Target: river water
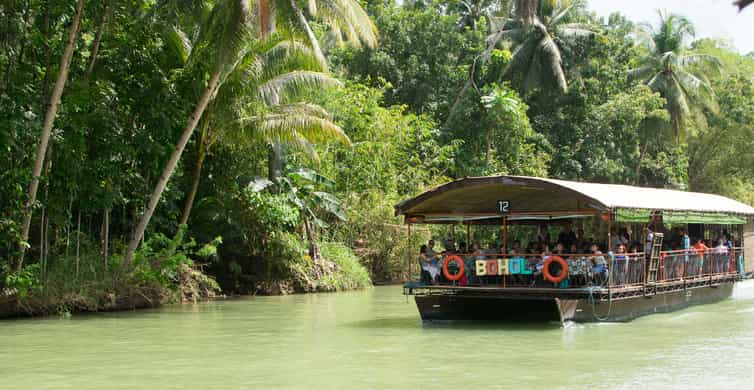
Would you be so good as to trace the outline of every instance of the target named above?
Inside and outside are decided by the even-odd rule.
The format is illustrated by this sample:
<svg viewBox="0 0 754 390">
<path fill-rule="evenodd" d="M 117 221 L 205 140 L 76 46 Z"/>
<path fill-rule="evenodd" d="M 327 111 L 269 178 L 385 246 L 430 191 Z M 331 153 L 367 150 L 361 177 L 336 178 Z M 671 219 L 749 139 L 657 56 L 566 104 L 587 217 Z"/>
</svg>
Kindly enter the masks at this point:
<svg viewBox="0 0 754 390">
<path fill-rule="evenodd" d="M 153 310 L 6 321 L 0 322 L 0 389 L 391 389 L 465 388 L 592 389 L 754 389 L 754 283 L 750 281 L 738 286 L 734 298 L 718 304 L 698 306 L 669 314 L 658 314 L 619 324 L 523 324 L 421 324 L 412 298 L 402 297 L 400 287 L 379 287 L 364 291 L 330 294 L 246 298 L 191 305 L 176 305 Z"/>
</svg>

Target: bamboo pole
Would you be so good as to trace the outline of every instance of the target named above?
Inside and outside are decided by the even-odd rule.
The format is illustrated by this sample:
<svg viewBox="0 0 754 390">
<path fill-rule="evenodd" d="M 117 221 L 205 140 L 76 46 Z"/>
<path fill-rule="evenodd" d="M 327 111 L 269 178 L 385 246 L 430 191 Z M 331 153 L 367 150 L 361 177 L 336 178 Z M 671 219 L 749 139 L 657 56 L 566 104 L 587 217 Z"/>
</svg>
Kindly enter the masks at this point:
<svg viewBox="0 0 754 390">
<path fill-rule="evenodd" d="M 412 245 L 411 228 L 411 224 L 409 221 L 407 232 L 408 236 L 407 261 L 407 281 L 411 281 L 411 265 Z"/>
</svg>

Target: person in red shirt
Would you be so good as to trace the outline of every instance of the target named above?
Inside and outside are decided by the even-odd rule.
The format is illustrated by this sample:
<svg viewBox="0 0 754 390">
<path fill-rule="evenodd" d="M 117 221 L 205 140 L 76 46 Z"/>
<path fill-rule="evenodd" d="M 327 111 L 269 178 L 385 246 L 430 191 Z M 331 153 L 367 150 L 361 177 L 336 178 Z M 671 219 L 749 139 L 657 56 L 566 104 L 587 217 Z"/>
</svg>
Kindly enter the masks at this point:
<svg viewBox="0 0 754 390">
<path fill-rule="evenodd" d="M 694 273 L 689 273 L 692 275 L 697 275 L 701 274 L 703 269 L 704 255 L 709 248 L 704 242 L 702 238 L 699 238 L 693 246 L 697 253 L 698 257 L 694 268 Z"/>
</svg>

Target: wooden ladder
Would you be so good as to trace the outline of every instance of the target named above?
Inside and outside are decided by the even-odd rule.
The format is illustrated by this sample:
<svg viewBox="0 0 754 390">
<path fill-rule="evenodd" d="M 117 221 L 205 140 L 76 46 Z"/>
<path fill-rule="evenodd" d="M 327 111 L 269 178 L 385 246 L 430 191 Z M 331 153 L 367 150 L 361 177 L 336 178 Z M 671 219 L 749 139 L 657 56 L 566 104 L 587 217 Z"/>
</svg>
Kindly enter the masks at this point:
<svg viewBox="0 0 754 390">
<path fill-rule="evenodd" d="M 660 255 L 662 248 L 662 244 L 664 236 L 662 233 L 654 233 L 649 258 L 646 264 L 646 271 L 644 287 L 644 295 L 656 295 L 656 288 L 657 276 L 660 260 Z"/>
</svg>

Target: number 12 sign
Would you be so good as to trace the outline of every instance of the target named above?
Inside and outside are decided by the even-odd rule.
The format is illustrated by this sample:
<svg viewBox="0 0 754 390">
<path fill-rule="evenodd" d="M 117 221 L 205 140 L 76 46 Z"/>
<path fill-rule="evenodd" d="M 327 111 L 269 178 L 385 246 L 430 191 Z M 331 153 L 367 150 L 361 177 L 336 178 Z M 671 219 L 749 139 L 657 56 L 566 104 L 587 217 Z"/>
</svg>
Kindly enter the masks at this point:
<svg viewBox="0 0 754 390">
<path fill-rule="evenodd" d="M 505 214 L 510 212 L 510 201 L 506 200 L 498 200 L 497 203 L 497 210 L 498 214 Z"/>
</svg>

